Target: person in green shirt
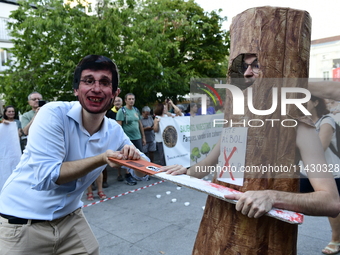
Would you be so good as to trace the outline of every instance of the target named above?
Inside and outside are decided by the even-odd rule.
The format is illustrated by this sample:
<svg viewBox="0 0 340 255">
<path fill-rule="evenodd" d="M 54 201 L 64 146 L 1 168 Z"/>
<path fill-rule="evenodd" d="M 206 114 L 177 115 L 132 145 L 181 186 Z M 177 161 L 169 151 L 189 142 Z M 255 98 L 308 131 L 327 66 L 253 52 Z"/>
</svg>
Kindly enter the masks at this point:
<svg viewBox="0 0 340 255">
<path fill-rule="evenodd" d="M 28 103 L 31 107 L 32 108 L 30 111 L 26 112 L 21 116 L 22 134 L 20 143 L 22 152 L 25 148 L 27 143 L 27 137 L 29 133 L 29 130 L 34 119 L 40 108 L 39 105 L 39 101 L 42 100 L 42 95 L 38 92 L 33 92 L 29 94 L 28 99 Z"/>
<path fill-rule="evenodd" d="M 23 114 L 21 118 L 21 122 L 23 130 L 23 133 L 27 136 L 29 133 L 29 129 L 31 125 L 33 122 L 34 118 L 39 110 L 40 109 L 39 105 L 39 101 L 42 100 L 42 96 L 40 93 L 36 92 L 32 92 L 28 97 L 28 103 L 31 107 L 33 109 Z"/>
<path fill-rule="evenodd" d="M 125 101 L 126 105 L 119 109 L 117 113 L 116 118 L 117 123 L 121 125 L 125 133 L 138 150 L 143 151 L 143 146 L 146 142 L 143 125 L 142 126 L 140 111 L 134 106 L 135 102 L 135 95 L 131 93 L 125 94 Z M 125 176 L 125 182 L 129 185 L 136 185 L 137 183 L 133 178 L 130 173 L 127 172 Z"/>
</svg>

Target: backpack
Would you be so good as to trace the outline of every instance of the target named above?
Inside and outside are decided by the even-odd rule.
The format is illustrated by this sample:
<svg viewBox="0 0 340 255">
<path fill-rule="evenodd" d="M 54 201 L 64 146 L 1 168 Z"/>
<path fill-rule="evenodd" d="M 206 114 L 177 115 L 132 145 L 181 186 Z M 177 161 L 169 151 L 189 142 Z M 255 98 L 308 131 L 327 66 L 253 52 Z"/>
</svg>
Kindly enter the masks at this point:
<svg viewBox="0 0 340 255">
<path fill-rule="evenodd" d="M 121 108 L 124 115 L 124 119 L 126 124 L 127 124 L 126 111 L 125 107 L 124 106 Z M 133 106 L 134 109 L 138 114 L 140 117 L 140 113 L 137 107 Z"/>
<path fill-rule="evenodd" d="M 336 139 L 336 143 L 338 150 L 336 150 L 336 149 L 332 143 L 332 141 L 329 146 L 329 147 L 333 153 L 339 157 L 340 159 L 340 154 L 339 150 L 340 146 L 340 127 L 337 123 L 336 121 L 335 123 L 335 129 Z M 327 117 L 332 118 L 331 116 L 327 115 L 325 115 L 325 117 L 324 115 L 320 121 L 321 124 L 322 119 L 327 118 Z"/>
</svg>

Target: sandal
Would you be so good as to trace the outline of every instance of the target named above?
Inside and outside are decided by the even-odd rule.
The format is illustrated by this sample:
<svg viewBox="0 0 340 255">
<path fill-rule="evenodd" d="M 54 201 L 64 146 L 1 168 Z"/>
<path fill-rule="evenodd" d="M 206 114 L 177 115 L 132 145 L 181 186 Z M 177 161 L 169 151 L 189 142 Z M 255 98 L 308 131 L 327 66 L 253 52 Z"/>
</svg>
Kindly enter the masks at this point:
<svg viewBox="0 0 340 255">
<path fill-rule="evenodd" d="M 108 197 L 102 192 L 104 191 L 99 191 L 98 194 L 99 198 L 101 199 L 105 199 Z"/>
<path fill-rule="evenodd" d="M 93 193 L 91 192 L 89 193 L 87 193 L 87 200 L 89 201 L 93 201 L 94 199 Z"/>
<path fill-rule="evenodd" d="M 322 251 L 322 253 L 327 254 L 336 254 L 340 252 L 340 243 L 336 242 L 330 242 Z M 328 246 L 334 246 L 337 248 L 332 248 Z"/>
</svg>

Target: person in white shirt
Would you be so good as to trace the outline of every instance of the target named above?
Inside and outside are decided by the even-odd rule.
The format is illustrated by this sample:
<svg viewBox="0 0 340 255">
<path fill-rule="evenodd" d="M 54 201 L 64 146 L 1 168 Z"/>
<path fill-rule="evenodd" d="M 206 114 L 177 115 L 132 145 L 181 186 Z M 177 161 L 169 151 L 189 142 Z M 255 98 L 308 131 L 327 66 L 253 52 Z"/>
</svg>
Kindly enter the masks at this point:
<svg viewBox="0 0 340 255">
<path fill-rule="evenodd" d="M 92 182 L 96 180 L 107 164 L 111 166 L 116 166 L 108 157 L 120 159 L 138 159 L 142 157 L 147 160 L 146 156 L 136 149 L 119 125 L 115 121 L 105 117 L 105 113 L 111 106 L 114 99 L 120 92 L 118 85 L 119 77 L 116 65 L 107 57 L 96 55 L 90 55 L 83 58 L 75 69 L 73 86 L 74 92 L 80 102 L 51 102 L 41 108 L 30 128 L 30 138 L 20 162 L 5 184 L 0 195 L 0 249 L 2 254 L 61 254 L 99 254 L 99 245 L 88 224 L 81 210 L 83 204 L 81 200 L 83 193 Z"/>
</svg>

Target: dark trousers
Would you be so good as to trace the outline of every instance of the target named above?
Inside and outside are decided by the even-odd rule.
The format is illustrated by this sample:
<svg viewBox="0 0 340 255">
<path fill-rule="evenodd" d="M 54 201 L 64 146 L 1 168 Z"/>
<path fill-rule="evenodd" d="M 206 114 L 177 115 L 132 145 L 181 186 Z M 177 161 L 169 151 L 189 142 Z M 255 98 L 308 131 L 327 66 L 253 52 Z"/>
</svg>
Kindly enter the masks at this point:
<svg viewBox="0 0 340 255">
<path fill-rule="evenodd" d="M 142 152 L 143 152 L 143 148 L 142 139 L 137 139 L 139 140 L 131 140 L 131 141 L 135 146 L 135 147 L 141 151 Z"/>
<path fill-rule="evenodd" d="M 157 141 L 156 146 L 159 156 L 160 165 L 165 166 L 166 166 L 165 157 L 163 148 L 163 144 L 162 142 L 158 142 Z"/>
</svg>

